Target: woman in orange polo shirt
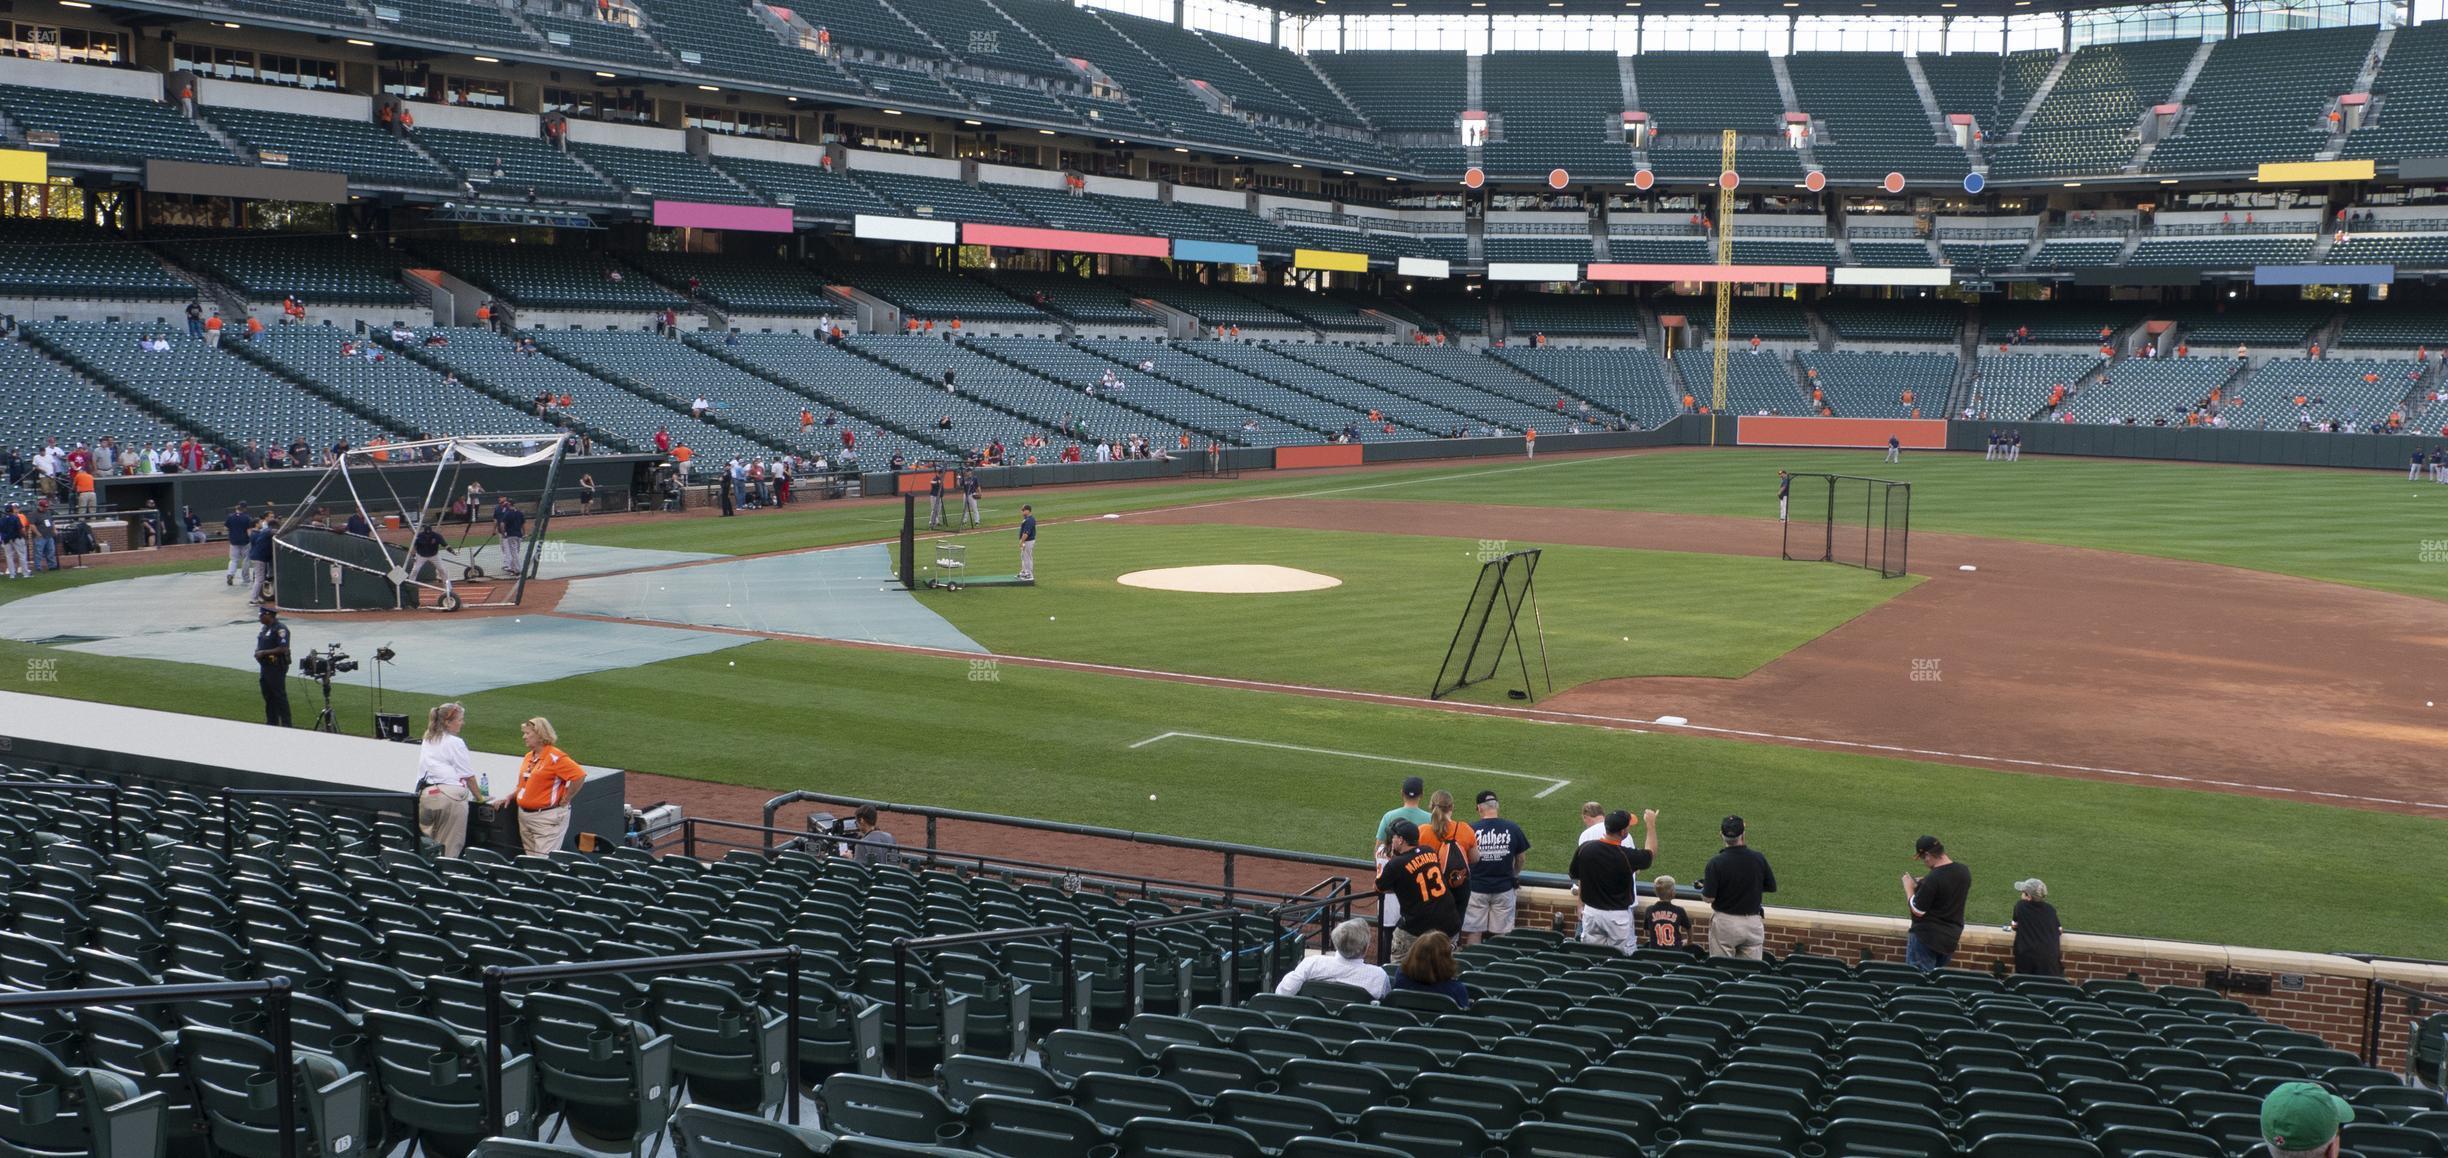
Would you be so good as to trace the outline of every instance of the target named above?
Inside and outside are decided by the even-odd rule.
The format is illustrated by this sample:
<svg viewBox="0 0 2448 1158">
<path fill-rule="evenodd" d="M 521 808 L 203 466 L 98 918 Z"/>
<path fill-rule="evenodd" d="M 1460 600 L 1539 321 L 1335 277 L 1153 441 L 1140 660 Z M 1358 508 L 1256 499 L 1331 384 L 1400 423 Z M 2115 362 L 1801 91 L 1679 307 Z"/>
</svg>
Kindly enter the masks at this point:
<svg viewBox="0 0 2448 1158">
<path fill-rule="evenodd" d="M 570 805 L 585 776 L 584 770 L 557 747 L 557 734 L 548 720 L 538 716 L 522 723 L 522 737 L 528 751 L 522 760 L 515 798 L 519 812 L 518 821 L 523 851 L 529 855 L 543 856 L 562 847 L 570 821 Z"/>
</svg>

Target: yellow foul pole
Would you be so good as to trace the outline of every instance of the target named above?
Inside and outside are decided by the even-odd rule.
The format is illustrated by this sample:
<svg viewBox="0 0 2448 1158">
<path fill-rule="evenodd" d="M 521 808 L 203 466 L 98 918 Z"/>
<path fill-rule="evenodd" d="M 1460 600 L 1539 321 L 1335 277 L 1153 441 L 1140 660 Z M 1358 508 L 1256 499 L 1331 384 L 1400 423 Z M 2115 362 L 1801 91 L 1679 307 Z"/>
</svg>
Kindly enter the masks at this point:
<svg viewBox="0 0 2448 1158">
<path fill-rule="evenodd" d="M 1715 284 L 1715 310 L 1713 340 L 1713 387 L 1711 397 L 1711 443 L 1716 444 L 1717 419 L 1726 408 L 1732 282 L 1721 279 Z M 1735 188 L 1720 177 L 1715 220 L 1717 232 L 1716 264 L 1723 267 L 1733 265 L 1733 232 L 1731 218 L 1734 204 Z M 1730 129 L 1723 132 L 1721 140 L 1721 174 L 1734 172 L 1738 139 L 1736 131 Z"/>
</svg>

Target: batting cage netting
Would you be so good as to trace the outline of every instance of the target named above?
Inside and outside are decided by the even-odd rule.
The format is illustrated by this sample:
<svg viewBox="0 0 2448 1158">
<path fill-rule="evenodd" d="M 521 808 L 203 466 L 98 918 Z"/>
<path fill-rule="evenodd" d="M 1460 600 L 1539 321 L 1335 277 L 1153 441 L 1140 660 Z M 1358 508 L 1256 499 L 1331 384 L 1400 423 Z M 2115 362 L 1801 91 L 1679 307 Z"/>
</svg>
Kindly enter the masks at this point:
<svg viewBox="0 0 2448 1158">
<path fill-rule="evenodd" d="M 1790 515 L 1782 524 L 1781 556 L 1788 560 L 1833 562 L 1877 571 L 1884 578 L 1900 578 L 1906 574 L 1910 531 L 1911 483 L 1845 475 L 1793 473 Z"/>
</svg>

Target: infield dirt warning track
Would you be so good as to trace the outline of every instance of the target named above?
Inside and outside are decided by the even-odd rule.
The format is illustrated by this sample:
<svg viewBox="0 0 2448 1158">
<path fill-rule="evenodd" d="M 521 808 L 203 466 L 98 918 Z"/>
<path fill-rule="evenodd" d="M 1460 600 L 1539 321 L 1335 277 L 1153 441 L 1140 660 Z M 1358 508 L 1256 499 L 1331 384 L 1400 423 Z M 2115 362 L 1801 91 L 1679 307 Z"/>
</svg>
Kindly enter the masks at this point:
<svg viewBox="0 0 2448 1158">
<path fill-rule="evenodd" d="M 2447 816 L 2448 709 L 2435 708 L 2448 666 L 2448 603 L 2268 573 L 2098 550 L 1939 534 L 1913 535 L 1911 569 L 1929 580 L 1739 679 L 1668 677 L 1603 680 L 1562 691 L 1538 704 L 1537 714 L 1626 727 L 1678 715 L 1700 732 L 2082 777 L 2271 796 Z M 1243 525 L 1768 556 L 1778 555 L 1778 524 L 1756 519 L 1461 504 L 1282 498 L 1181 508 L 1128 515 L 1133 522 Z M 1706 591 L 1628 592 L 1633 603 L 1707 599 Z"/>
</svg>

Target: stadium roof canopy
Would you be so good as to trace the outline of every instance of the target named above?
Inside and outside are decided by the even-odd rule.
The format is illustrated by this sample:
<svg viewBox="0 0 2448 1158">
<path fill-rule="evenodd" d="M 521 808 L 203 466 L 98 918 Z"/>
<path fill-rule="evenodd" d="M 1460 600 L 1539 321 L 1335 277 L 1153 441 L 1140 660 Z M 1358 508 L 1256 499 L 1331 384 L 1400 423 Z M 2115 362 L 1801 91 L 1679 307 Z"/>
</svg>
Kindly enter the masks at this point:
<svg viewBox="0 0 2448 1158">
<path fill-rule="evenodd" d="M 1341 15 L 1429 15 L 1484 14 L 1501 16 L 1648 15 L 1728 17 L 1861 17 L 1894 16 L 2028 18 L 2099 9 L 2152 7 L 2127 0 L 1249 0 L 1294 18 Z M 2237 7 L 2236 0 L 2160 5 L 2195 11 Z"/>
</svg>

